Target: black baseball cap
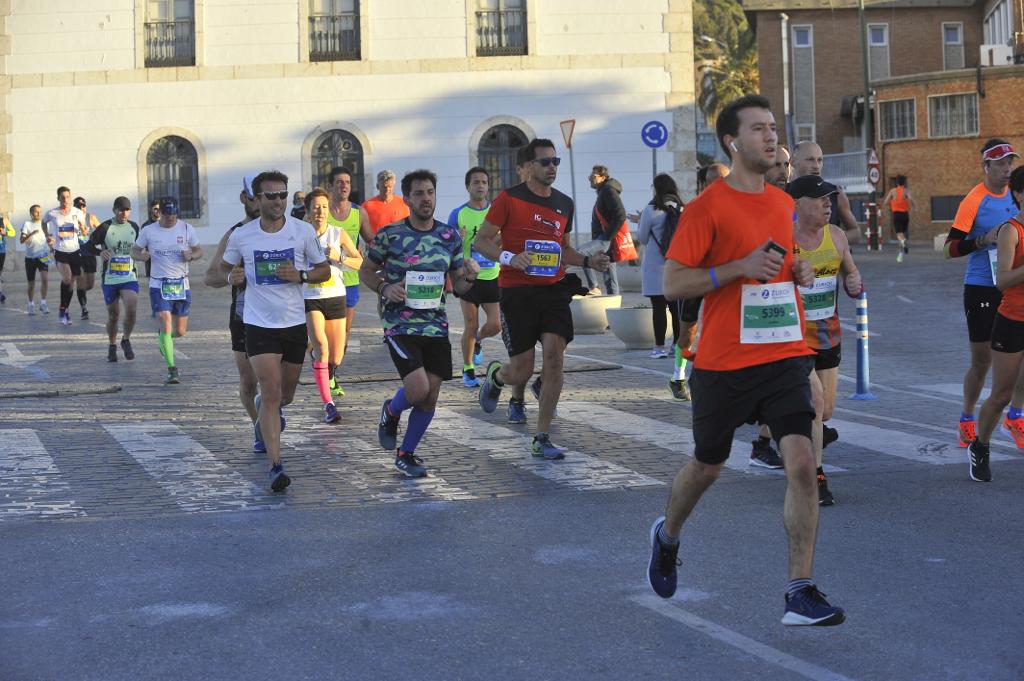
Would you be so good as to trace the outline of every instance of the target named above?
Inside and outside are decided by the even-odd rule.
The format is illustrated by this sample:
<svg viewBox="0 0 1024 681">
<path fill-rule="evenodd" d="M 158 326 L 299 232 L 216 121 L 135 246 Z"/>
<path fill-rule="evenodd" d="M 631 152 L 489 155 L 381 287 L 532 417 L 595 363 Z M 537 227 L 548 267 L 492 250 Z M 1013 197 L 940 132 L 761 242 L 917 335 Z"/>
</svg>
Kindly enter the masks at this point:
<svg viewBox="0 0 1024 681">
<path fill-rule="evenodd" d="M 114 210 L 124 209 L 131 210 L 131 202 L 127 197 L 123 196 L 119 196 L 114 200 L 113 207 Z"/>
<path fill-rule="evenodd" d="M 172 196 L 165 196 L 160 199 L 160 212 L 163 214 L 173 215 L 178 213 L 178 202 L 176 198 Z"/>
<path fill-rule="evenodd" d="M 822 198 L 838 192 L 838 187 L 826 181 L 819 176 L 815 175 L 805 175 L 794 180 L 787 184 L 786 190 L 794 199 L 807 198 Z"/>
</svg>

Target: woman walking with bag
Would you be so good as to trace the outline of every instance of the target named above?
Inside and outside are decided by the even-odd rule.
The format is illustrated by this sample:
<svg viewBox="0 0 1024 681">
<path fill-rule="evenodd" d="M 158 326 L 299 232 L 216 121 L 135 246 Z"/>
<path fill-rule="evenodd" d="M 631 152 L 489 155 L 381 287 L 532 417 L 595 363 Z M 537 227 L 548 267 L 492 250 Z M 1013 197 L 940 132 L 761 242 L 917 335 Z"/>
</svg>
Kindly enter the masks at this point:
<svg viewBox="0 0 1024 681">
<path fill-rule="evenodd" d="M 678 189 L 672 177 L 666 174 L 660 174 L 654 178 L 654 198 L 642 211 L 638 226 L 638 242 L 644 245 L 641 268 L 642 282 L 642 294 L 651 300 L 655 345 L 649 356 L 653 358 L 667 358 L 669 354 L 665 341 L 667 326 L 667 311 L 671 314 L 674 344 L 680 332 L 676 303 L 667 301 L 663 294 L 662 279 L 665 263 L 664 254 L 668 249 L 683 204 L 678 195 Z"/>
</svg>

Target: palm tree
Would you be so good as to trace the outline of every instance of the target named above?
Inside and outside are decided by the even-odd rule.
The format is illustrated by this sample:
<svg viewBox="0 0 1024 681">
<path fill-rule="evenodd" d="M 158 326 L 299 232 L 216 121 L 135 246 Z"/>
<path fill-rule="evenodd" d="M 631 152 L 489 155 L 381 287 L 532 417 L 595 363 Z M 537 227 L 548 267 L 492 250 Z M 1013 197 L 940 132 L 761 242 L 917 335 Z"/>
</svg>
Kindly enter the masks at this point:
<svg viewBox="0 0 1024 681">
<path fill-rule="evenodd" d="M 728 102 L 741 96 L 759 91 L 759 77 L 756 39 L 750 30 L 738 34 L 736 43 L 726 44 L 706 36 L 700 36 L 701 41 L 718 43 L 722 48 L 717 59 L 705 61 L 699 68 L 701 72 L 697 102 L 709 125 L 713 125 L 716 118 Z"/>
</svg>

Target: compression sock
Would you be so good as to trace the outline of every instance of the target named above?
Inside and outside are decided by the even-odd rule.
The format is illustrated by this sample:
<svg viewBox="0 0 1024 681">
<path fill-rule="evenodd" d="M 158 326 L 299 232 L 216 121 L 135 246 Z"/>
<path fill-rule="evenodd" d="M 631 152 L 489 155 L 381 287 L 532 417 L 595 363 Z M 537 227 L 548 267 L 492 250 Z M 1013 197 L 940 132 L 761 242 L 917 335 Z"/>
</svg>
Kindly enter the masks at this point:
<svg viewBox="0 0 1024 681">
<path fill-rule="evenodd" d="M 60 285 L 60 311 L 66 311 L 72 298 L 72 291 L 71 286 L 62 282 Z"/>
<path fill-rule="evenodd" d="M 86 291 L 78 287 L 76 290 L 77 299 L 81 307 L 85 309 L 87 305 L 87 298 Z"/>
<path fill-rule="evenodd" d="M 1011 406 L 1007 413 L 1007 418 L 1011 420 L 1022 418 L 1022 409 Z"/>
<path fill-rule="evenodd" d="M 405 452 L 413 452 L 419 443 L 426 431 L 434 416 L 435 411 L 424 411 L 417 407 L 413 407 L 408 418 L 404 437 L 401 446 L 401 450 Z"/>
<path fill-rule="evenodd" d="M 669 535 L 665 529 L 664 523 L 663 522 L 657 533 L 658 538 L 661 544 L 668 546 L 676 546 L 680 543 L 678 537 L 673 537 Z"/>
<path fill-rule="evenodd" d="M 962 422 L 975 420 L 975 418 L 973 414 L 969 414 L 962 412 L 961 414 L 960 421 Z"/>
<path fill-rule="evenodd" d="M 673 380 L 683 380 L 685 376 L 685 369 L 688 361 L 682 355 L 683 349 L 678 345 L 674 345 L 674 363 L 675 365 L 673 375 Z"/>
<path fill-rule="evenodd" d="M 326 363 L 320 362 L 313 362 L 312 367 L 315 382 L 322 401 L 325 405 L 333 402 L 330 391 L 328 369 Z"/>
<path fill-rule="evenodd" d="M 808 578 L 790 580 L 787 586 L 787 596 L 793 597 L 797 592 L 806 587 L 813 586 L 813 582 Z"/>
<path fill-rule="evenodd" d="M 170 333 L 160 332 L 158 335 L 158 339 L 160 350 L 167 364 L 168 368 L 175 367 L 174 361 L 173 340 Z"/>
<path fill-rule="evenodd" d="M 407 400 L 404 391 L 404 387 L 400 387 L 392 398 L 388 408 L 390 415 L 396 417 L 411 406 Z"/>
</svg>

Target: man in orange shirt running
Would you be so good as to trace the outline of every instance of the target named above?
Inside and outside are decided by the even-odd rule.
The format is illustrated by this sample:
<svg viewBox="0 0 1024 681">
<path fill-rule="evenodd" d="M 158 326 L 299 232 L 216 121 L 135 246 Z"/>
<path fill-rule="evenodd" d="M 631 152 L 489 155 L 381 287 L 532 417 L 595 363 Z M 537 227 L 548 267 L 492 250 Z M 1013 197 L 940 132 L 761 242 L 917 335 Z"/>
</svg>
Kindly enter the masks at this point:
<svg viewBox="0 0 1024 681">
<path fill-rule="evenodd" d="M 409 207 L 401 197 L 395 196 L 394 191 L 396 180 L 396 174 L 391 169 L 384 169 L 377 174 L 377 185 L 378 195 L 367 200 L 362 205 L 369 217 L 370 226 L 374 235 L 383 227 L 403 220 L 410 215 Z"/>
<path fill-rule="evenodd" d="M 765 173 L 774 167 L 779 136 L 767 98 L 749 94 L 728 104 L 715 122 L 719 143 L 732 159 L 732 173 L 722 181 L 716 182 L 687 206 L 665 260 L 664 287 L 666 297 L 676 299 L 704 296 L 703 332 L 690 381 L 693 398 L 694 456 L 675 477 L 665 516 L 654 521 L 650 534 L 652 550 L 648 570 L 649 583 L 658 595 L 669 599 L 676 591 L 679 533 L 705 491 L 714 483 L 730 453 L 735 429 L 754 418 L 768 425 L 782 452 L 788 483 L 784 508 L 784 522 L 789 543 L 789 576 L 783 625 L 834 625 L 845 621 L 843 609 L 830 605 L 811 580 L 819 507 L 811 436 L 814 417 L 809 376 L 815 362 L 803 336 L 803 308 L 795 286 L 810 286 L 814 279 L 810 263 L 793 257 L 793 198 L 765 182 Z"/>
</svg>

